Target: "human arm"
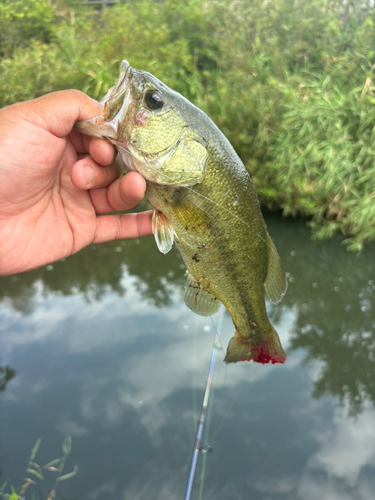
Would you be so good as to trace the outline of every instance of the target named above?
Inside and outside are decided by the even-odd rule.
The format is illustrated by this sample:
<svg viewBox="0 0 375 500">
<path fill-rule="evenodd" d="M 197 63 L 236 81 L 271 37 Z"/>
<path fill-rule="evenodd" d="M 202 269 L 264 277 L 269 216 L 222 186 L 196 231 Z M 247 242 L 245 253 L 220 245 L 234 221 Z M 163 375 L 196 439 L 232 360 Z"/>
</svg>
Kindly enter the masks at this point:
<svg viewBox="0 0 375 500">
<path fill-rule="evenodd" d="M 69 90 L 50 94 L 34 100 L 16 104 L 0 110 L 0 275 L 12 274 L 32 269 L 63 258 L 75 253 L 90 244 L 151 234 L 151 213 L 113 215 L 102 215 L 115 211 L 126 210 L 134 206 L 144 197 L 145 181 L 139 174 L 132 172 L 120 178 L 122 167 L 114 158 L 115 151 L 112 145 L 100 139 L 91 139 L 83 136 L 73 128 L 75 122 L 93 117 L 103 112 L 100 104 L 78 91 Z"/>
</svg>

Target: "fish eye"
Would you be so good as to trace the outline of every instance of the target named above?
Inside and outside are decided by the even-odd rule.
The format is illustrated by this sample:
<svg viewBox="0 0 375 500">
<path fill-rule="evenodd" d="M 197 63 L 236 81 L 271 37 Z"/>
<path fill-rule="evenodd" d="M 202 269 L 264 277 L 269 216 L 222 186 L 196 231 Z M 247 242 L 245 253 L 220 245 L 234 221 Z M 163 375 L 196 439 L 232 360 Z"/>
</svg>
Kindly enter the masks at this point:
<svg viewBox="0 0 375 500">
<path fill-rule="evenodd" d="M 145 94 L 144 101 L 145 104 L 148 109 L 153 110 L 159 109 L 163 107 L 164 103 L 161 96 L 159 92 L 155 90 L 150 90 Z"/>
</svg>

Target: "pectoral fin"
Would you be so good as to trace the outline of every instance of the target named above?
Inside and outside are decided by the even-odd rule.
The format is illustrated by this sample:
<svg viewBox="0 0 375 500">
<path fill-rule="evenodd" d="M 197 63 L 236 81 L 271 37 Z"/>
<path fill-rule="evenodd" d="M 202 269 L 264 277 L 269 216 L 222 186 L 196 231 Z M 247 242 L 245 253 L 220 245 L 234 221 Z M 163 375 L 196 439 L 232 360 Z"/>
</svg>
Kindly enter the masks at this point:
<svg viewBox="0 0 375 500">
<path fill-rule="evenodd" d="M 169 220 L 161 211 L 154 209 L 153 213 L 152 222 L 152 229 L 158 249 L 164 254 L 168 253 L 171 249 L 173 245 L 174 239 L 176 238 L 176 234 Z"/>
<path fill-rule="evenodd" d="M 287 280 L 284 271 L 282 267 L 281 261 L 276 248 L 273 242 L 267 233 L 268 255 L 268 270 L 266 279 L 264 283 L 267 295 L 270 300 L 273 304 L 277 304 L 282 298 L 285 294 L 287 287 Z"/>
<path fill-rule="evenodd" d="M 192 276 L 188 273 L 187 281 L 185 287 L 185 293 L 184 298 L 186 305 L 196 313 L 202 316 L 209 316 L 213 314 L 219 309 L 220 301 L 207 291 L 202 289 Z"/>
</svg>

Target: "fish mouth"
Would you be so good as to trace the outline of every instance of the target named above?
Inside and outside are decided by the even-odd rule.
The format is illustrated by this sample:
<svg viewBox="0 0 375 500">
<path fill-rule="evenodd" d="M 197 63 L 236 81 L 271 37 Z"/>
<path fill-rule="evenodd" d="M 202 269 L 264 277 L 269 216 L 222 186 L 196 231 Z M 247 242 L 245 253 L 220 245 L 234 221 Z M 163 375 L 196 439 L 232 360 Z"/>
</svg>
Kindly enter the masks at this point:
<svg viewBox="0 0 375 500">
<path fill-rule="evenodd" d="M 100 102 L 104 107 L 103 114 L 88 120 L 75 122 L 74 128 L 86 135 L 99 138 L 106 139 L 115 144 L 120 144 L 124 147 L 125 143 L 124 132 L 124 123 L 127 110 L 132 99 L 130 89 L 132 77 L 132 69 L 129 63 L 124 59 L 121 64 L 119 77 L 114 87 L 110 88 L 108 92 Z"/>
</svg>

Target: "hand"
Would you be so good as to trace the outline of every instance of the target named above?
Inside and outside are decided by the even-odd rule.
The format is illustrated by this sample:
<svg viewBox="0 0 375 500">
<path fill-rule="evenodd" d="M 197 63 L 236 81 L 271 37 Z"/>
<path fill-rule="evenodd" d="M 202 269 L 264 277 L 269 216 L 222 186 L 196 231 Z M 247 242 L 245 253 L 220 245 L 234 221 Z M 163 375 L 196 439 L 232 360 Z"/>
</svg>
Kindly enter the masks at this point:
<svg viewBox="0 0 375 500">
<path fill-rule="evenodd" d="M 114 161 L 115 151 L 112 145 L 102 139 L 91 139 L 72 129 L 75 121 L 89 119 L 102 113 L 102 106 L 79 91 L 68 90 L 50 94 L 34 100 L 13 105 L 0 110 L 0 276 L 29 270 L 63 258 L 75 253 L 90 244 L 151 234 L 151 212 L 120 215 L 99 215 L 132 208 L 143 198 L 145 191 L 145 181 L 139 174 L 132 172 L 120 178 L 122 167 L 119 162 Z"/>
</svg>

